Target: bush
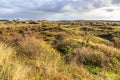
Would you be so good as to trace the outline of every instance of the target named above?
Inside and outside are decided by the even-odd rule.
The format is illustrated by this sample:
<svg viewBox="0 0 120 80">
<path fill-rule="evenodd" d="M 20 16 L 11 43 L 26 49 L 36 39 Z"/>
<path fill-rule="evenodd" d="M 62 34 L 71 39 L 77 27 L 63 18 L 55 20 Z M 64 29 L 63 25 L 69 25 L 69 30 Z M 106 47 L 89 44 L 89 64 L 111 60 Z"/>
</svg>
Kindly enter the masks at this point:
<svg viewBox="0 0 120 80">
<path fill-rule="evenodd" d="M 65 39 L 65 34 L 59 34 L 61 33 L 58 34 L 55 36 L 56 40 L 61 41 Z"/>
<path fill-rule="evenodd" d="M 40 47 L 40 42 L 34 38 L 28 38 L 30 37 L 26 38 L 23 38 L 18 44 L 19 49 L 18 47 L 18 53 L 16 54 L 20 55 L 24 55 L 30 58 L 35 59 L 39 57 L 41 52 L 40 49 L 41 45 Z"/>
<path fill-rule="evenodd" d="M 115 44 L 115 47 L 120 48 L 120 39 L 116 37 L 115 37 L 112 39 L 114 44 Z"/>
<path fill-rule="evenodd" d="M 85 65 L 89 65 L 102 67 L 109 66 L 107 65 L 109 62 L 108 58 L 103 54 L 104 53 L 99 52 L 87 47 L 83 47 L 81 48 L 75 48 L 73 51 L 73 53 L 70 59 L 72 63 L 73 62 L 74 62 L 79 65 L 84 64 Z"/>
<path fill-rule="evenodd" d="M 63 52 L 63 55 L 71 54 L 73 50 L 69 42 L 64 42 L 62 43 L 57 45 L 58 52 L 59 50 L 62 54 Z"/>
</svg>

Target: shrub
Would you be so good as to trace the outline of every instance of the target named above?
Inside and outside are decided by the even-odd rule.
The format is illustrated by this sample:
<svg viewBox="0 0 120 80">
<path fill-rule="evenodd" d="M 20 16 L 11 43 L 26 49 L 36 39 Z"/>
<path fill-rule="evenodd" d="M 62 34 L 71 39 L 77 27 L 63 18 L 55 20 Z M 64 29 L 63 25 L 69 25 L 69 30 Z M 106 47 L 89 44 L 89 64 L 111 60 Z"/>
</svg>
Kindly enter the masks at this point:
<svg viewBox="0 0 120 80">
<path fill-rule="evenodd" d="M 84 63 L 88 63 L 89 60 L 91 63 L 92 58 L 92 54 L 91 50 L 85 47 L 81 47 L 83 48 L 75 48 L 73 51 L 73 58 L 74 56 L 73 61 L 74 61 L 78 64 Z"/>
<path fill-rule="evenodd" d="M 55 36 L 55 37 L 57 41 L 61 41 L 65 39 L 65 34 L 61 33 L 60 33 Z"/>
<path fill-rule="evenodd" d="M 73 50 L 70 42 L 63 41 L 63 42 L 57 44 L 57 50 L 59 51 L 64 55 L 71 54 Z"/>
<path fill-rule="evenodd" d="M 62 45 L 58 45 L 57 48 L 60 52 L 66 55 L 67 54 L 71 54 L 72 52 L 72 48 L 68 45 L 63 44 L 65 45 L 60 44 Z"/>
<path fill-rule="evenodd" d="M 19 49 L 18 47 L 18 53 L 16 54 L 20 55 L 24 55 L 32 59 L 35 59 L 39 57 L 41 52 L 44 50 L 40 50 L 41 46 L 40 45 L 40 41 L 35 39 L 36 38 L 31 37 L 33 38 L 29 37 L 25 37 L 27 38 L 23 38 L 18 44 Z"/>
<path fill-rule="evenodd" d="M 115 47 L 120 48 L 120 39 L 116 37 L 115 37 L 112 39 L 114 44 L 115 44 Z"/>
<path fill-rule="evenodd" d="M 104 67 L 108 66 L 109 62 L 108 57 L 103 54 L 102 52 L 96 51 L 90 48 L 86 47 L 81 47 L 83 48 L 75 48 L 73 51 L 73 53 L 70 59 L 72 63 L 73 62 L 74 62 L 78 64 L 79 65 L 83 64 L 86 65 L 98 66 L 99 67 Z"/>
<path fill-rule="evenodd" d="M 83 27 L 81 28 L 80 29 L 80 30 L 87 31 L 94 31 L 94 28 L 88 27 Z"/>
</svg>

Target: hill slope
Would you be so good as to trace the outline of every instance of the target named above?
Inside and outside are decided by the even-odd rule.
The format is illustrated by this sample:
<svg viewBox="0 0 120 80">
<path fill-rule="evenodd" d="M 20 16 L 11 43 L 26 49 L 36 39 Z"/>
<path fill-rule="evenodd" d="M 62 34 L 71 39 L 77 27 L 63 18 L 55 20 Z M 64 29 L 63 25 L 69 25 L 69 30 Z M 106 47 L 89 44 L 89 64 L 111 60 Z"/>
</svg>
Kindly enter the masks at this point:
<svg viewBox="0 0 120 80">
<path fill-rule="evenodd" d="M 1 40 L 0 47 L 0 79 L 3 80 L 119 80 L 120 78 L 120 67 L 119 69 L 120 63 L 120 26 L 108 25 L 92 25 L 85 23 L 88 25 L 78 25 L 80 24 L 74 22 L 74 24 L 61 22 L 62 23 L 55 22 L 51 23 L 47 22 L 47 23 L 43 22 L 41 27 L 41 23 L 33 24 L 20 23 L 16 24 L 15 23 L 3 24 L 2 25 L 0 29 L 0 42 Z"/>
</svg>

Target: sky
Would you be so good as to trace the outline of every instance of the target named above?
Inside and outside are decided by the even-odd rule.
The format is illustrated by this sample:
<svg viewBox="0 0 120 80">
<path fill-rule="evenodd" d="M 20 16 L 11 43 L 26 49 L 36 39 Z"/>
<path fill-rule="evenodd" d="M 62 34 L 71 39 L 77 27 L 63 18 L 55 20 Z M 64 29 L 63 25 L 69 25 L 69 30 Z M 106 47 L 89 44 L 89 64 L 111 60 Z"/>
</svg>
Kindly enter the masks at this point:
<svg viewBox="0 0 120 80">
<path fill-rule="evenodd" d="M 51 20 L 84 20 L 120 20 L 120 0 L 0 0 L 0 19 L 17 19 L 26 20 L 30 19 L 37 20 L 44 20 L 42 19 Z"/>
</svg>

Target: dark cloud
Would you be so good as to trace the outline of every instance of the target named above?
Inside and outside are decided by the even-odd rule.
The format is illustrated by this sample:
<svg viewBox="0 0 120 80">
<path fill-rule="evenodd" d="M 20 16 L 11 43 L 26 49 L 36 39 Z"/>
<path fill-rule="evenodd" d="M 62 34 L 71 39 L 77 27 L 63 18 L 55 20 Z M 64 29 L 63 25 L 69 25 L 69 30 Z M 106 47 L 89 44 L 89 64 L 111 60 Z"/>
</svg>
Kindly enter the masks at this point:
<svg viewBox="0 0 120 80">
<path fill-rule="evenodd" d="M 120 4 L 120 0 L 112 0 L 112 3 L 115 4 Z"/>
<path fill-rule="evenodd" d="M 37 5 L 37 9 L 40 10 L 48 12 L 56 12 L 60 10 L 66 5 L 70 3 L 70 0 L 63 0 L 65 1 L 61 0 L 55 0 L 53 1 L 54 0 L 50 1 L 40 6 L 39 5 L 38 3 Z"/>
</svg>

